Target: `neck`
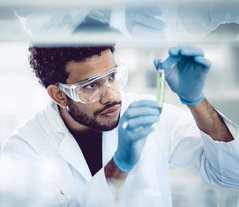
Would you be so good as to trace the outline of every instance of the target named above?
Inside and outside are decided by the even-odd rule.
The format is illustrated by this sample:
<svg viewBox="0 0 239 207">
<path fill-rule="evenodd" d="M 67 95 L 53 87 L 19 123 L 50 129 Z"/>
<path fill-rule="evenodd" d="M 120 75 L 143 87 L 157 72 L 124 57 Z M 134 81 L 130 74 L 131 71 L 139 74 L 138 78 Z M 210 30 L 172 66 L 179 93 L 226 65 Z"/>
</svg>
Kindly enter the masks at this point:
<svg viewBox="0 0 239 207">
<path fill-rule="evenodd" d="M 82 133 L 93 133 L 94 131 L 94 130 L 90 128 L 80 124 L 73 119 L 68 112 L 66 108 L 61 108 L 63 107 L 58 106 L 59 112 L 65 124 L 69 130 Z"/>
</svg>

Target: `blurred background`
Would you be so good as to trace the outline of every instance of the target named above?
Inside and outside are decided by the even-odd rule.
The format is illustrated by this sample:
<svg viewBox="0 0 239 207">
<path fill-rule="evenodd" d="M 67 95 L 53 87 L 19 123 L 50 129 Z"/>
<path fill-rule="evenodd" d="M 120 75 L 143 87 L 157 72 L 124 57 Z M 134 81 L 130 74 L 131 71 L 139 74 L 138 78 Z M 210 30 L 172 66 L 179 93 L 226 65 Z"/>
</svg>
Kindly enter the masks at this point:
<svg viewBox="0 0 239 207">
<path fill-rule="evenodd" d="M 0 5 L 0 91 L 1 96 L 0 109 L 0 145 L 13 133 L 15 129 L 35 113 L 43 108 L 49 99 L 45 89 L 41 87 L 34 75 L 28 61 L 29 52 L 28 47 L 33 42 L 49 45 L 56 44 L 103 44 L 109 42 L 116 42 L 115 60 L 125 63 L 129 72 L 129 81 L 123 91 L 128 92 L 134 92 L 138 94 L 148 93 L 156 95 L 156 71 L 153 64 L 155 57 L 165 59 L 169 48 L 177 45 L 186 44 L 200 47 L 205 52 L 205 56 L 213 63 L 204 88 L 204 94 L 212 105 L 239 126 L 239 13 L 239 3 L 235 1 L 194 1 L 194 4 L 189 1 L 117 1 L 113 3 L 106 0 L 96 1 L 91 0 L 86 2 L 80 1 L 76 2 L 72 0 L 59 2 L 36 1 L 23 0 L 20 2 L 12 0 L 6 1 L 1 0 Z M 169 166 L 172 191 L 173 207 L 199 207 L 203 206 L 210 207 L 239 207 L 239 189 L 216 188 L 204 184 L 196 173 Z M 181 104 L 177 96 L 166 85 L 165 102 L 175 105 L 185 110 L 188 108 Z"/>
</svg>

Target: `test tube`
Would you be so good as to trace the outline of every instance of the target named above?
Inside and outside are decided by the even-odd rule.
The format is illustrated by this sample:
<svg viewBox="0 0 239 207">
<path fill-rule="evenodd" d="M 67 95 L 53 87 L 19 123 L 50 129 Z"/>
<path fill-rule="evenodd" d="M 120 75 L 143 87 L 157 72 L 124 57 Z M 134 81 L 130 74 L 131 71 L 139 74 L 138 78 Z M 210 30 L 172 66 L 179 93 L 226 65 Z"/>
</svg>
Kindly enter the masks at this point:
<svg viewBox="0 0 239 207">
<path fill-rule="evenodd" d="M 161 63 L 163 62 L 160 62 L 159 67 L 157 71 L 157 99 L 159 103 L 159 110 L 161 114 L 162 110 L 164 98 L 165 84 L 165 72 L 162 68 L 161 70 Z"/>
</svg>

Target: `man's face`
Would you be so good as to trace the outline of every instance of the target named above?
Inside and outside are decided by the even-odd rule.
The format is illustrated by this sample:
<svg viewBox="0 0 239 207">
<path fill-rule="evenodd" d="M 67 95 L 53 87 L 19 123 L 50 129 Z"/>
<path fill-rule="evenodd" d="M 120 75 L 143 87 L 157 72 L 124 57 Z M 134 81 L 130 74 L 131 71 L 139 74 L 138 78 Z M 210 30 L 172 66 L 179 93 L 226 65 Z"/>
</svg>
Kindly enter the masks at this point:
<svg viewBox="0 0 239 207">
<path fill-rule="evenodd" d="M 100 100 L 94 103 L 84 104 L 80 102 L 76 102 L 69 98 L 67 98 L 68 106 L 68 112 L 74 120 L 80 124 L 88 127 L 94 130 L 99 131 L 107 131 L 111 130 L 117 126 L 119 121 L 120 105 L 121 105 L 120 96 L 120 92 L 115 92 L 110 88 L 108 88 L 104 96 L 102 96 Z M 107 50 L 102 52 L 101 56 L 96 55 L 90 58 L 83 62 L 76 62 L 72 61 L 67 64 L 66 68 L 69 73 L 69 76 L 67 80 L 67 84 L 75 84 L 83 80 L 100 75 L 112 69 L 116 66 L 113 56 L 112 52 L 109 50 Z"/>
</svg>

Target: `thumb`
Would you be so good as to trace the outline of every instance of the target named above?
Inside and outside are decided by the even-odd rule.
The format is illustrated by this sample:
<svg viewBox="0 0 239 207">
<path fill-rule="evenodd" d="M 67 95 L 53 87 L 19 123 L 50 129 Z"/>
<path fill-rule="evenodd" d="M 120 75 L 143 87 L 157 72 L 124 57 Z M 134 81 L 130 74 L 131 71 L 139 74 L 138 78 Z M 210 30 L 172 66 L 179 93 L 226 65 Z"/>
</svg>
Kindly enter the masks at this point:
<svg viewBox="0 0 239 207">
<path fill-rule="evenodd" d="M 155 58 L 154 63 L 156 70 L 161 69 L 162 61 L 162 59 L 156 59 Z"/>
<path fill-rule="evenodd" d="M 169 68 L 174 64 L 180 61 L 183 57 L 184 56 L 169 56 L 164 62 L 163 61 L 161 65 L 162 69 L 168 69 Z"/>
</svg>

